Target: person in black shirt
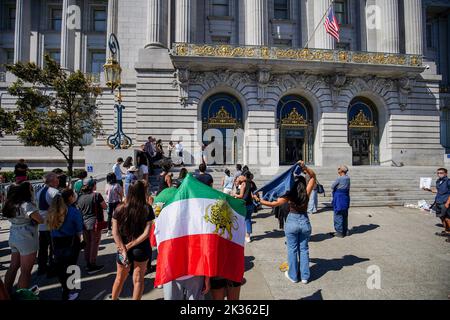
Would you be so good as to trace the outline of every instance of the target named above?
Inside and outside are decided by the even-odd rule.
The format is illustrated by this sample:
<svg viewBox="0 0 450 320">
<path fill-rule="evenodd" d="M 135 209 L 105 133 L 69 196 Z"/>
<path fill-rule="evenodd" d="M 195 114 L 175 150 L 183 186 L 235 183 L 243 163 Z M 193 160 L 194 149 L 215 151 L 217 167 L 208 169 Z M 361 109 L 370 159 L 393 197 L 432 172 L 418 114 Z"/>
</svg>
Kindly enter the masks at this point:
<svg viewBox="0 0 450 320">
<path fill-rule="evenodd" d="M 246 230 L 247 232 L 245 238 L 245 242 L 251 242 L 252 222 L 251 218 L 253 213 L 254 213 L 255 207 L 253 200 L 257 200 L 257 197 L 253 195 L 253 192 L 256 191 L 256 186 L 252 181 L 253 174 L 249 171 L 246 171 L 245 175 L 245 179 L 241 179 L 241 183 L 239 187 L 240 193 L 234 197 L 239 199 L 243 199 L 245 202 L 247 213 L 245 220 L 246 224 Z"/>
<path fill-rule="evenodd" d="M 16 183 L 24 182 L 23 181 L 27 180 L 27 175 L 28 167 L 24 159 L 20 159 L 18 163 L 15 166 L 14 175 L 15 173 Z"/>
<path fill-rule="evenodd" d="M 83 238 L 86 242 L 86 246 L 84 250 L 87 270 L 87 274 L 93 274 L 104 269 L 104 265 L 97 265 L 96 262 L 102 231 L 102 229 L 107 227 L 104 218 L 103 211 L 108 207 L 101 194 L 96 192 L 96 181 L 91 178 L 83 180 L 83 185 L 80 196 L 78 197 L 77 206 L 82 214 L 84 227 Z"/>
<path fill-rule="evenodd" d="M 207 185 L 211 187 L 213 187 L 213 177 L 208 173 L 206 173 L 206 168 L 207 170 L 206 164 L 202 163 L 199 165 L 199 169 L 200 173 L 195 176 L 198 180 Z"/>
<path fill-rule="evenodd" d="M 152 207 L 147 204 L 147 187 L 143 181 L 138 181 L 130 186 L 125 203 L 120 205 L 114 212 L 113 219 L 113 235 L 115 243 L 118 249 L 117 258 L 117 272 L 115 281 L 112 290 L 112 300 L 118 299 L 126 279 L 131 270 L 133 270 L 133 300 L 140 300 L 144 290 L 144 278 L 147 267 L 147 263 L 151 257 L 152 253 L 149 238 L 151 224 L 155 217 Z"/>
</svg>

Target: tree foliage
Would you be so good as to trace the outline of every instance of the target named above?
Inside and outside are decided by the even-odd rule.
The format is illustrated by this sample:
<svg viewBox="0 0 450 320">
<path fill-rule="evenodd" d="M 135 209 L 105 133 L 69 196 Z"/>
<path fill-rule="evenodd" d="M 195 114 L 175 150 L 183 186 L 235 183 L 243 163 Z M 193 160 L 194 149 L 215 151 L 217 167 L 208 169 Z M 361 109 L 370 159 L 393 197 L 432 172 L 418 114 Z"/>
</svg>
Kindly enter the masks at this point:
<svg viewBox="0 0 450 320">
<path fill-rule="evenodd" d="M 7 65 L 7 70 L 14 74 L 18 79 L 7 89 L 10 95 L 17 97 L 17 109 L 14 113 L 14 117 L 19 127 L 14 130 L 22 142 L 28 146 L 35 146 L 52 147 L 56 149 L 63 155 L 67 162 L 69 175 L 72 176 L 73 160 L 73 149 L 80 145 L 82 140 L 85 135 L 99 136 L 101 129 L 101 121 L 96 104 L 96 99 L 101 93 L 101 88 L 93 84 L 92 80 L 80 71 L 70 73 L 62 69 L 58 64 L 46 54 L 44 67 L 42 69 L 34 63 L 25 63 L 19 62 L 12 65 Z"/>
</svg>

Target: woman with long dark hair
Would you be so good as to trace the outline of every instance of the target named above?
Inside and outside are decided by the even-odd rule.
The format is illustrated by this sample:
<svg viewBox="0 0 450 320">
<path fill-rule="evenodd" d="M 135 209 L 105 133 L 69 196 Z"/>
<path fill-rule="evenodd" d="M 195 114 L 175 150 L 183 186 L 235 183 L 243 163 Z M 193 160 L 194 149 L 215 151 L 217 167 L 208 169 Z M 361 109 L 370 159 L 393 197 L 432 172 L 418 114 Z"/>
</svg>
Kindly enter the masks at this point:
<svg viewBox="0 0 450 320">
<path fill-rule="evenodd" d="M 165 163 L 162 167 L 163 171 L 161 173 L 158 178 L 158 184 L 159 182 L 158 189 L 157 194 L 158 194 L 165 189 L 171 187 L 172 185 L 172 174 L 170 173 L 171 165 L 172 164 Z"/>
<path fill-rule="evenodd" d="M 279 198 L 275 201 L 270 202 L 263 200 L 259 200 L 261 204 L 271 207 L 276 207 L 288 203 L 289 207 L 289 212 L 284 227 L 287 244 L 289 270 L 285 272 L 285 276 L 292 282 L 299 282 L 300 278 L 302 283 L 307 284 L 310 276 L 309 263 L 309 248 L 308 244 L 311 234 L 311 226 L 307 212 L 309 197 L 316 182 L 316 176 L 313 170 L 306 167 L 303 161 L 299 161 L 302 171 L 310 176 L 309 182 L 306 184 L 306 179 L 302 176 L 296 177 L 294 186 L 288 194 Z"/>
<path fill-rule="evenodd" d="M 106 228 L 103 211 L 108 207 L 101 194 L 96 192 L 96 182 L 93 178 L 83 180 L 83 186 L 81 190 L 81 193 L 77 201 L 77 206 L 82 214 L 84 226 L 83 237 L 86 243 L 85 252 L 86 268 L 88 274 L 93 274 L 103 270 L 104 266 L 95 264 L 98 254 L 98 250 L 101 238 L 101 233 L 104 226 Z"/>
<path fill-rule="evenodd" d="M 185 167 L 181 168 L 178 176 L 176 180 L 175 178 L 172 182 L 172 186 L 178 188 L 180 186 L 187 175 L 188 173 L 188 171 Z"/>
<path fill-rule="evenodd" d="M 129 169 L 133 164 L 133 158 L 130 156 L 128 156 L 125 160 L 125 161 L 122 166 L 127 169 Z"/>
<path fill-rule="evenodd" d="M 133 300 L 140 300 L 143 294 L 144 286 L 144 278 L 146 271 L 147 263 L 152 254 L 149 239 L 151 221 L 155 218 L 152 207 L 147 204 L 147 187 L 143 181 L 137 181 L 129 187 L 127 197 L 125 202 L 117 207 L 114 213 L 112 222 L 113 226 L 113 235 L 115 243 L 118 249 L 117 258 L 117 272 L 115 281 L 112 290 L 112 300 L 117 300 L 123 288 L 124 283 L 131 269 L 133 270 Z"/>
<path fill-rule="evenodd" d="M 11 260 L 9 268 L 5 276 L 5 287 L 10 294 L 17 274 L 20 267 L 20 274 L 17 287 L 20 289 L 29 289 L 32 268 L 34 264 L 39 246 L 38 224 L 42 224 L 45 220 L 40 216 L 38 208 L 32 203 L 33 195 L 33 190 L 31 184 L 26 181 L 18 185 L 14 184 L 9 187 L 5 204 L 2 210 L 3 216 L 7 218 L 11 222 L 9 241 L 9 245 L 11 249 Z"/>
<path fill-rule="evenodd" d="M 75 192 L 71 188 L 66 188 L 61 193 L 56 195 L 53 199 L 47 215 L 47 224 L 51 233 L 51 238 L 53 246 L 53 251 L 58 277 L 63 289 L 62 296 L 62 300 L 75 300 L 78 296 L 78 292 L 71 292 L 67 285 L 67 280 L 70 274 L 68 271 L 69 266 L 77 264 L 79 253 L 81 249 L 80 242 L 83 229 L 83 221 L 81 213 L 74 205 L 76 198 Z"/>
</svg>

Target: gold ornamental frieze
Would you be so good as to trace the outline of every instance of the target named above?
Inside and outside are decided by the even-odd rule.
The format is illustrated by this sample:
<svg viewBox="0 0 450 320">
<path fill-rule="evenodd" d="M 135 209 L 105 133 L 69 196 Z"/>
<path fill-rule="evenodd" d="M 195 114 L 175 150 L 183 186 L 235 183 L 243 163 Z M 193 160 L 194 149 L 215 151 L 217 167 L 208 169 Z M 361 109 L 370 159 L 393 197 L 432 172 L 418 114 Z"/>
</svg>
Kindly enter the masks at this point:
<svg viewBox="0 0 450 320">
<path fill-rule="evenodd" d="M 422 56 L 417 55 L 397 54 L 369 52 L 359 52 L 343 50 L 300 48 L 288 48 L 257 46 L 235 46 L 227 44 L 196 44 L 178 43 L 174 45 L 173 55 L 178 56 L 230 58 L 247 58 L 271 60 L 286 60 L 326 62 L 359 64 L 419 67 L 423 65 Z"/>
<path fill-rule="evenodd" d="M 289 127 L 296 126 L 303 126 L 301 127 L 307 126 L 307 122 L 303 117 L 303 115 L 299 114 L 296 108 L 293 108 L 289 114 L 284 118 L 281 121 L 281 125 L 284 126 L 291 126 Z"/>
<path fill-rule="evenodd" d="M 349 127 L 352 128 L 370 128 L 374 127 L 374 125 L 372 121 L 364 114 L 362 110 L 360 110 L 358 114 L 351 120 L 349 122 Z"/>
<path fill-rule="evenodd" d="M 215 116 L 211 117 L 208 121 L 208 125 L 212 127 L 235 127 L 237 124 L 237 120 L 234 118 L 232 116 L 225 108 L 223 105 L 216 114 Z"/>
</svg>

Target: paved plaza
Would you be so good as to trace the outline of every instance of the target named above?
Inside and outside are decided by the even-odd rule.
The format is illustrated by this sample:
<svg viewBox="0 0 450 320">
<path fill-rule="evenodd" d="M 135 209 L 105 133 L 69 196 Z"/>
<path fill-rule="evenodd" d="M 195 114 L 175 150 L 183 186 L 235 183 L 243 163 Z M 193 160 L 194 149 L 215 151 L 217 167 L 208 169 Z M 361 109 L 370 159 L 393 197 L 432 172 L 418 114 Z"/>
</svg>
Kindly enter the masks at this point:
<svg viewBox="0 0 450 320">
<path fill-rule="evenodd" d="M 246 245 L 245 253 L 246 269 L 245 276 L 246 282 L 241 291 L 242 299 L 423 299 L 448 299 L 450 292 L 450 245 L 433 233 L 441 230 L 438 219 L 427 213 L 419 210 L 400 207 L 379 207 L 377 208 L 351 208 L 349 220 L 351 235 L 343 239 L 331 237 L 328 232 L 332 231 L 332 211 L 323 211 L 311 216 L 313 234 L 310 243 L 311 281 L 308 285 L 290 283 L 279 270 L 279 265 L 286 260 L 284 233 L 278 229 L 278 222 L 267 208 L 255 214 L 253 241 Z M 104 300 L 110 294 L 115 275 L 115 247 L 112 237 L 107 237 L 104 233 L 99 252 L 99 262 L 107 267 L 100 273 L 89 277 L 83 270 L 80 299 Z M 48 279 L 44 276 L 36 276 L 36 265 L 33 271 L 33 284 L 39 284 L 41 299 L 60 299 L 60 287 L 56 278 Z M 0 241 L 0 276 L 3 278 L 10 261 L 10 251 L 8 247 L 9 223 L 1 220 Z M 151 272 L 146 277 L 145 292 L 143 298 L 148 300 L 163 299 L 163 291 L 153 287 L 155 273 Z M 372 274 L 367 271 L 379 267 L 381 279 L 381 289 L 368 289 L 367 280 Z M 128 279 L 121 297 L 128 300 L 131 296 L 131 279 Z M 84 266 L 82 254 L 79 263 Z"/>
</svg>

